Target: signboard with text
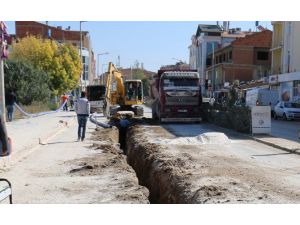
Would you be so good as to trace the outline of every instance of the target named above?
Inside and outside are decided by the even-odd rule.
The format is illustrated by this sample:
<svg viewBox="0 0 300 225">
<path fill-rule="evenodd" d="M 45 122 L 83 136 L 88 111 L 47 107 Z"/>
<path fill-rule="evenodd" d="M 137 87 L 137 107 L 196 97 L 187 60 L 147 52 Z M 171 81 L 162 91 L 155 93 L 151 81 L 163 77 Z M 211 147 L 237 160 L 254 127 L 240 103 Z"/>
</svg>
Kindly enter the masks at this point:
<svg viewBox="0 0 300 225">
<path fill-rule="evenodd" d="M 270 134 L 271 132 L 271 107 L 269 106 L 255 106 L 251 107 L 252 126 L 252 134 Z"/>
</svg>

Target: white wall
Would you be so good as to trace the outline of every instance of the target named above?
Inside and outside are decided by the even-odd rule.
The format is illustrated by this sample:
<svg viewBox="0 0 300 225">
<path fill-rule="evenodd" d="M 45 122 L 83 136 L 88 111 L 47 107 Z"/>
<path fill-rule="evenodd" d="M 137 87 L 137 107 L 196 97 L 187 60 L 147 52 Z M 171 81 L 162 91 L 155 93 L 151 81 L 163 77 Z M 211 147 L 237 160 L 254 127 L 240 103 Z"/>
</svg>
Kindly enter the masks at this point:
<svg viewBox="0 0 300 225">
<path fill-rule="evenodd" d="M 291 72 L 300 71 L 300 43 L 299 39 L 300 35 L 300 21 L 286 21 L 288 22 L 284 22 L 283 31 L 284 33 L 283 50 L 282 66 L 283 70 L 282 72 L 285 73 Z"/>
</svg>

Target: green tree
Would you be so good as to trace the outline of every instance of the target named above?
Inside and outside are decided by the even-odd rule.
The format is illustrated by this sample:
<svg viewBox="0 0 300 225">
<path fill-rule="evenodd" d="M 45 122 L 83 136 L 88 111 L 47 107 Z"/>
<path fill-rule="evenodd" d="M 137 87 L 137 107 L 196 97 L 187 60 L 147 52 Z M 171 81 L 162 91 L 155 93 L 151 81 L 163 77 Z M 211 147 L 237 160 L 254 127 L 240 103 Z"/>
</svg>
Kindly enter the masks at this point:
<svg viewBox="0 0 300 225">
<path fill-rule="evenodd" d="M 6 92 L 13 91 L 17 94 L 17 100 L 21 103 L 25 105 L 30 105 L 34 101 L 48 101 L 50 94 L 50 90 L 48 85 L 49 81 L 48 75 L 43 71 L 34 68 L 31 64 L 19 61 L 12 61 L 8 60 L 4 68 L 5 78 L 5 88 Z"/>
<path fill-rule="evenodd" d="M 58 95 L 75 88 L 78 83 L 82 66 L 79 55 L 75 47 L 69 44 L 58 44 L 54 41 L 46 39 L 37 38 L 32 36 L 30 36 L 20 40 L 19 42 L 13 44 L 13 49 L 9 57 L 14 60 L 25 61 L 23 62 L 31 63 L 36 69 L 44 71 L 49 75 L 50 81 L 49 86 L 51 90 L 53 95 Z"/>
</svg>

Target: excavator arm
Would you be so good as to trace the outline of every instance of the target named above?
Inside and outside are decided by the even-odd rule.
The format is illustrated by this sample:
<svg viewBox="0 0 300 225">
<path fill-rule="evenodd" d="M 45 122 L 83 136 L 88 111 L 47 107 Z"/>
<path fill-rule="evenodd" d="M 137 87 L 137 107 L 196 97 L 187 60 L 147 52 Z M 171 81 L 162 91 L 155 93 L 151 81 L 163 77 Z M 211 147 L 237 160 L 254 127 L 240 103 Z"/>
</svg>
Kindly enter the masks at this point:
<svg viewBox="0 0 300 225">
<path fill-rule="evenodd" d="M 116 68 L 112 62 L 109 62 L 108 72 L 107 73 L 106 90 L 104 108 L 103 112 L 106 113 L 106 117 L 110 115 L 109 111 L 111 107 L 111 106 L 124 103 L 125 89 L 121 72 Z M 112 83 L 116 83 L 116 88 L 114 91 Z"/>
</svg>

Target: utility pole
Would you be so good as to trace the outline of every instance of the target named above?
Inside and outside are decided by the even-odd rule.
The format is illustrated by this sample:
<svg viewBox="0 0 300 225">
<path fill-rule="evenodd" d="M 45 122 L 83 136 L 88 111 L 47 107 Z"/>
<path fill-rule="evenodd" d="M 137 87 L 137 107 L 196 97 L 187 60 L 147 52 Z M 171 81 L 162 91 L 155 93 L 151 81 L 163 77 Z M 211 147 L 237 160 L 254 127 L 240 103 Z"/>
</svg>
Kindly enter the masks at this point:
<svg viewBox="0 0 300 225">
<path fill-rule="evenodd" d="M 2 145 L 2 149 L 5 151 L 3 152 L 8 151 L 7 140 L 8 140 L 6 126 L 5 121 L 6 123 L 5 104 L 5 92 L 4 73 L 4 63 L 3 58 L 7 58 L 6 45 L 7 43 L 5 39 L 8 35 L 4 22 L 0 21 L 0 70 L 0 115 L 1 121 L 2 135 L 1 139 Z"/>
<path fill-rule="evenodd" d="M 0 61 L 0 115 L 3 122 L 4 124 L 6 119 L 5 106 L 5 91 L 4 74 L 4 60 L 3 62 L 4 51 L 6 51 L 6 42 L 5 37 L 6 27 L 4 23 L 5 22 L 0 21 Z M 8 35 L 7 33 L 6 35 Z"/>
<path fill-rule="evenodd" d="M 4 122 L 6 117 L 5 112 L 5 95 L 4 78 L 4 63 L 1 57 L 0 60 L 0 114 Z M 2 44 L 1 43 L 0 48 L 2 48 Z M 2 51 L 0 51 L 1 56 L 2 55 Z"/>
<path fill-rule="evenodd" d="M 85 79 L 84 74 L 85 74 L 83 61 L 82 58 L 82 41 L 83 43 L 82 36 L 82 23 L 87 21 L 79 21 L 80 23 L 80 59 L 82 63 L 81 76 L 81 89 L 85 88 Z"/>
<path fill-rule="evenodd" d="M 107 52 L 104 52 L 106 53 L 101 53 L 97 54 L 97 66 L 98 74 L 98 78 L 100 78 L 100 71 L 99 67 L 100 65 L 99 56 L 103 55 L 107 55 L 111 53 Z M 103 64 L 102 67 L 102 77 L 101 75 L 102 84 L 104 84 L 103 69 Z"/>
</svg>

